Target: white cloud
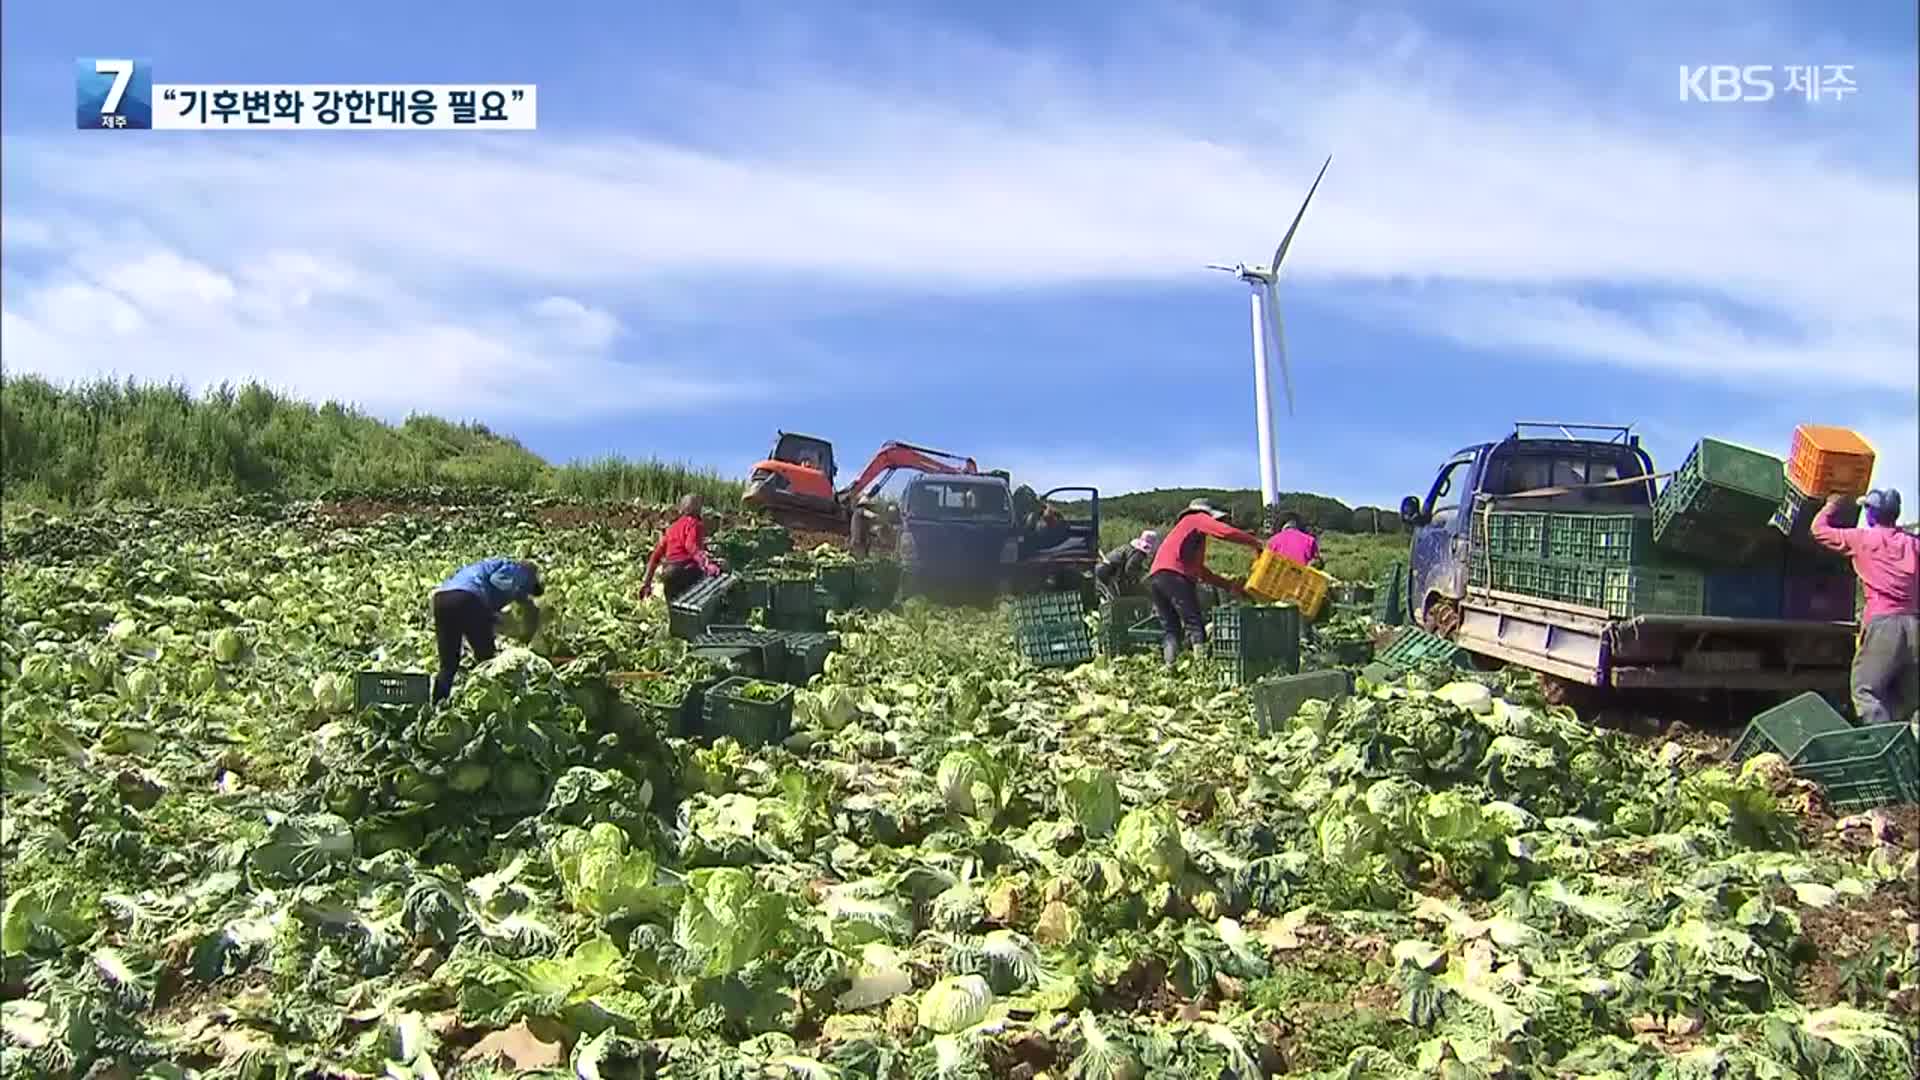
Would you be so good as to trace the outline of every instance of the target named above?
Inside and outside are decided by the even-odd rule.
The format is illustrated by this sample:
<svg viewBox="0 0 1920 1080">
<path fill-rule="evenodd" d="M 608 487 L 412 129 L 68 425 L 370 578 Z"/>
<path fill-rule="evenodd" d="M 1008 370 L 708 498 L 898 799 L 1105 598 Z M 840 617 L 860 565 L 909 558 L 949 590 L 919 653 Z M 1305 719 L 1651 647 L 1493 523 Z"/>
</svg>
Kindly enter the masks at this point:
<svg viewBox="0 0 1920 1080">
<path fill-rule="evenodd" d="M 910 35 L 920 70 L 968 72 L 969 96 L 879 83 L 827 82 L 765 63 L 766 83 L 746 90 L 689 89 L 686 110 L 716 135 L 706 146 L 593 135 L 494 140 L 162 139 L 115 142 L 7 137 L 6 244 L 59 265 L 8 279 L 5 346 L 11 366 L 71 375 L 118 354 L 138 373 L 208 378 L 255 372 L 310 392 L 426 408 L 558 416 L 602 408 L 681 407 L 747 392 L 712 362 L 681 365 L 684 375 L 627 364 L 620 318 L 647 295 L 706 319 L 784 319 L 807 300 L 791 284 L 851 286 L 904 294 L 1111 282 L 1213 285 L 1201 263 L 1266 257 L 1325 151 L 1336 159 L 1293 253 L 1290 274 L 1304 284 L 1384 290 L 1382 315 L 1478 348 L 1535 349 L 1640 369 L 1882 390 L 1913 386 L 1920 286 L 1915 179 L 1851 164 L 1833 140 L 1720 126 L 1705 112 L 1626 115 L 1536 67 L 1470 56 L 1397 19 L 1363 20 L 1348 35 L 1305 40 L 1240 32 L 1228 47 L 1220 27 L 1198 17 L 1096 69 L 934 34 Z M 1651 310 L 1608 311 L 1579 297 L 1591 285 L 1654 296 Z M 1765 324 L 1714 313 L 1724 303 L 1765 311 Z M 1884 136 L 1911 143 L 1910 115 Z"/>
</svg>

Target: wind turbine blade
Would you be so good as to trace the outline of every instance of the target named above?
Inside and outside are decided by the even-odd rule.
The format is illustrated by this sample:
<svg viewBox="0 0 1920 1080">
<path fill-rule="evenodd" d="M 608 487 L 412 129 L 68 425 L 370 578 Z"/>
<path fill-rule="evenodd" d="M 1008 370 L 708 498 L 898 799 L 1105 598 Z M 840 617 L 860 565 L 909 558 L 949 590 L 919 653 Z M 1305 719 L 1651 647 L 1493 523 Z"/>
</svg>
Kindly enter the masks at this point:
<svg viewBox="0 0 1920 1080">
<path fill-rule="evenodd" d="M 1277 248 L 1270 269 L 1277 275 L 1282 261 L 1294 237 L 1296 231 L 1327 168 L 1332 160 L 1329 154 L 1293 222 Z"/>
<path fill-rule="evenodd" d="M 1283 322 L 1280 314 L 1276 288 L 1272 282 L 1266 282 L 1265 287 L 1265 299 L 1266 329 L 1272 345 L 1272 352 L 1280 372 L 1290 418 L 1294 415 L 1294 397 L 1283 334 Z"/>
<path fill-rule="evenodd" d="M 1235 272 L 1236 268 L 1217 264 L 1207 264 L 1206 268 L 1208 269 L 1229 272 Z"/>
</svg>

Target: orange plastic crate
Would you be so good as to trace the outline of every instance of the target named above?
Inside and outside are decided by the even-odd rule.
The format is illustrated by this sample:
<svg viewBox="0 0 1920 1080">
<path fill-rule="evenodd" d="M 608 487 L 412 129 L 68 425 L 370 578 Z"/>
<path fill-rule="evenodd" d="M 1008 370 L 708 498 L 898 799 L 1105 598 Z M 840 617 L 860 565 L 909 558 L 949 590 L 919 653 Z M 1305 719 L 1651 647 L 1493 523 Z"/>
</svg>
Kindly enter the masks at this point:
<svg viewBox="0 0 1920 1080">
<path fill-rule="evenodd" d="M 1801 493 L 1815 497 L 1833 495 L 1860 496 L 1869 489 L 1876 452 L 1857 433 L 1845 428 L 1816 425 L 1800 425 L 1794 431 L 1787 468 L 1788 478 Z"/>
<path fill-rule="evenodd" d="M 1257 598 L 1270 602 L 1292 602 L 1305 618 L 1316 618 L 1325 605 L 1334 579 L 1324 572 L 1292 562 L 1271 551 L 1263 551 L 1256 559 L 1246 581 L 1246 590 Z"/>
</svg>

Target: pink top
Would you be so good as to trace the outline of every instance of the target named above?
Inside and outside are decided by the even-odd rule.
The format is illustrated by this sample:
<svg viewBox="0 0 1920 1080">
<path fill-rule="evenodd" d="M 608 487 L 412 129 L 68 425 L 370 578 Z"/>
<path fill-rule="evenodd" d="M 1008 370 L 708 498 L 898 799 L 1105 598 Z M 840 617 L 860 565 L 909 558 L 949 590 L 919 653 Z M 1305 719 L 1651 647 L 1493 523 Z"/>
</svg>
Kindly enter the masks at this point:
<svg viewBox="0 0 1920 1080">
<path fill-rule="evenodd" d="M 1283 529 L 1272 537 L 1266 546 L 1268 550 L 1302 566 L 1309 566 L 1318 555 L 1318 541 L 1313 535 L 1303 529 Z"/>
<path fill-rule="evenodd" d="M 1920 613 L 1920 592 L 1916 588 L 1916 579 L 1920 577 L 1920 539 L 1893 526 L 1871 526 L 1856 528 L 1838 528 L 1826 521 L 1831 510 L 1822 509 L 1811 526 L 1812 536 L 1823 546 L 1850 556 L 1853 568 L 1863 587 L 1866 601 L 1860 620 L 1862 627 L 1880 615 Z"/>
</svg>

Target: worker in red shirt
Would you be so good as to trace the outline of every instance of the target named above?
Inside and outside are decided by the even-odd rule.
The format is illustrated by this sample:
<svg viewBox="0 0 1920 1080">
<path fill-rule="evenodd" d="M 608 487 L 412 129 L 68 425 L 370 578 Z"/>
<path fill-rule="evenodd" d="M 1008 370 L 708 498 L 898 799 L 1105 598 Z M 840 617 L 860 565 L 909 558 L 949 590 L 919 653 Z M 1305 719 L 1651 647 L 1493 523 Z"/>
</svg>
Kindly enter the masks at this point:
<svg viewBox="0 0 1920 1080">
<path fill-rule="evenodd" d="M 665 531 L 650 555 L 641 589 L 643 599 L 650 595 L 656 570 L 664 563 L 663 584 L 666 599 L 671 602 L 703 578 L 723 572 L 725 567 L 706 550 L 706 532 L 702 514 L 704 503 L 700 494 L 689 494 L 682 497 L 677 506 L 677 517 Z"/>
<path fill-rule="evenodd" d="M 1198 650 L 1207 640 L 1196 587 L 1202 581 L 1244 596 L 1243 586 L 1214 574 L 1205 565 L 1208 538 L 1218 538 L 1259 551 L 1261 544 L 1255 537 L 1230 525 L 1228 513 L 1213 507 L 1207 500 L 1197 499 L 1190 503 L 1158 548 L 1147 579 L 1151 599 L 1163 631 L 1163 656 L 1169 668 L 1176 663 L 1180 648 L 1180 631 L 1184 625 L 1187 641 Z"/>
<path fill-rule="evenodd" d="M 1845 504 L 1845 496 L 1831 497 L 1810 528 L 1815 540 L 1828 549 L 1848 555 L 1865 595 L 1852 671 L 1852 698 L 1857 719 L 1863 725 L 1903 721 L 1920 705 L 1920 564 L 1920 538 L 1897 528 L 1901 501 L 1897 490 L 1871 490 L 1862 501 L 1866 520 L 1860 528 L 1841 528 L 1829 521 L 1832 515 Z"/>
</svg>

